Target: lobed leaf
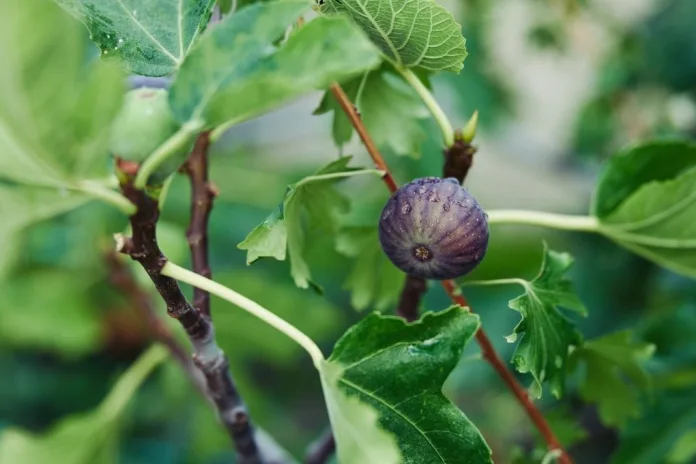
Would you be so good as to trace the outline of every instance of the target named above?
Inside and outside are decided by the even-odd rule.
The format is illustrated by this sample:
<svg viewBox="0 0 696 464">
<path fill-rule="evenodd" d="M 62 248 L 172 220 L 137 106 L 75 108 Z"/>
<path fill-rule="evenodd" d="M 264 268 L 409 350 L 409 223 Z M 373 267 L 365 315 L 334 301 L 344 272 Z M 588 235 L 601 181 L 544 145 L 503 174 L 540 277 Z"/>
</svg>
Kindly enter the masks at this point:
<svg viewBox="0 0 696 464">
<path fill-rule="evenodd" d="M 431 0 L 326 0 L 321 9 L 327 13 L 343 13 L 352 18 L 379 48 L 389 61 L 400 67 L 419 67 L 434 71 L 443 70 L 458 72 L 462 69 L 464 60 L 467 54 L 461 27 L 449 12 Z"/>
<path fill-rule="evenodd" d="M 640 412 L 639 392 L 649 389 L 650 379 L 643 365 L 653 354 L 655 346 L 648 343 L 635 342 L 630 331 L 621 331 L 595 339 L 586 341 L 583 346 L 573 351 L 569 361 L 569 369 L 574 370 L 581 365 L 585 365 L 585 371 L 579 386 L 579 391 L 584 400 L 598 405 L 599 414 L 604 423 L 610 426 L 623 427 L 629 419 L 638 417 Z M 629 386 L 628 381 L 634 384 Z"/>
<path fill-rule="evenodd" d="M 124 62 L 132 73 L 148 76 L 163 76 L 173 73 L 180 66 L 192 45 L 207 25 L 215 0 L 54 0 L 73 16 L 82 21 L 90 32 L 92 40 L 101 48 L 103 58 L 118 58 Z"/>
<path fill-rule="evenodd" d="M 425 314 L 418 322 L 408 323 L 400 318 L 373 313 L 347 331 L 337 343 L 323 370 L 330 368 L 337 381 L 331 392 L 337 389 L 349 397 L 371 406 L 378 414 L 380 427 L 395 436 L 403 456 L 403 463 L 412 464 L 428 462 L 449 463 L 473 462 L 480 463 L 491 462 L 491 452 L 478 430 L 460 410 L 442 394 L 442 384 L 460 360 L 464 348 L 479 327 L 479 318 L 460 307 L 454 306 L 442 312 Z M 350 443 L 350 437 L 336 436 L 340 455 L 346 439 Z M 339 429 L 342 419 L 332 416 L 334 430 Z M 360 462 L 383 462 L 364 459 Z"/>
<path fill-rule="evenodd" d="M 252 118 L 313 90 L 323 90 L 333 82 L 347 79 L 379 64 L 378 52 L 360 30 L 344 18 L 317 18 L 292 35 L 281 47 L 275 47 L 273 43 L 284 35 L 286 28 L 310 8 L 306 1 L 280 0 L 245 7 L 213 28 L 195 45 L 183 64 L 172 85 L 170 101 L 175 114 L 182 123 L 191 120 L 202 120 L 208 127 L 227 126 Z"/>
<path fill-rule="evenodd" d="M 559 398 L 564 391 L 566 364 L 571 347 L 579 346 L 582 340 L 574 325 L 560 312 L 559 307 L 572 310 L 582 315 L 586 315 L 586 309 L 572 288 L 572 283 L 564 276 L 574 261 L 568 253 L 559 253 L 548 249 L 544 242 L 544 256 L 539 274 L 530 282 L 522 281 L 525 293 L 510 301 L 509 307 L 521 313 L 522 318 L 511 335 L 507 337 L 510 342 L 517 340 L 518 334 L 522 336 L 514 353 L 512 362 L 520 373 L 531 373 L 534 379 L 531 389 L 532 394 L 537 398 L 541 397 L 543 382 L 549 382 L 554 395 Z"/>
</svg>

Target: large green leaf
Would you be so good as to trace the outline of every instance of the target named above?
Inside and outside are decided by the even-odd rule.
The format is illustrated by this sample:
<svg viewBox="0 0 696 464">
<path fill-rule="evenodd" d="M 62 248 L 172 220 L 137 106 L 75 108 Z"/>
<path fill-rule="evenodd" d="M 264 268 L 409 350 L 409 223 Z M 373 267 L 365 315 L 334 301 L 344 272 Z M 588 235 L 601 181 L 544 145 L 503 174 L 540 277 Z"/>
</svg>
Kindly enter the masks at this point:
<svg viewBox="0 0 696 464">
<path fill-rule="evenodd" d="M 573 351 L 568 363 L 570 371 L 584 363 L 585 371 L 579 387 L 580 394 L 585 401 L 597 403 L 600 416 L 606 425 L 623 427 L 628 420 L 639 416 L 640 410 L 639 393 L 648 389 L 650 379 L 643 365 L 653 354 L 655 346 L 648 343 L 635 342 L 630 331 L 621 331 L 595 339 L 586 341 L 583 346 Z M 627 384 L 628 379 L 633 384 Z"/>
<path fill-rule="evenodd" d="M 274 48 L 273 44 L 295 20 L 308 10 L 309 5 L 306 1 L 281 0 L 246 7 L 217 25 L 194 46 L 182 66 L 172 86 L 170 102 L 179 121 L 198 120 L 209 126 L 228 125 L 255 117 L 310 91 L 325 89 L 333 82 L 343 80 L 376 66 L 380 62 L 378 52 L 360 30 L 344 18 L 317 18 L 292 35 L 280 48 Z"/>
<path fill-rule="evenodd" d="M 292 276 L 297 286 L 305 289 L 312 283 L 310 270 L 303 256 L 306 237 L 305 229 L 315 228 L 330 234 L 336 233 L 338 226 L 338 215 L 349 209 L 349 201 L 345 196 L 334 189 L 335 183 L 346 177 L 370 173 L 377 173 L 381 175 L 381 171 L 351 168 L 347 166 L 352 157 L 346 156 L 328 164 L 313 174 L 288 187 L 284 200 L 279 209 L 271 214 L 264 222 L 252 230 L 237 247 L 247 251 L 247 263 L 249 264 L 262 257 L 272 257 L 279 260 L 286 260 L 286 251 L 290 258 Z"/>
<path fill-rule="evenodd" d="M 444 312 L 427 314 L 419 321 L 409 324 L 401 318 L 373 313 L 349 330 L 337 343 L 324 368 L 338 381 L 332 390 L 338 389 L 350 398 L 356 398 L 377 410 L 380 426 L 394 435 L 403 454 L 403 464 L 435 463 L 491 463 L 491 452 L 480 433 L 464 414 L 444 396 L 441 389 L 445 380 L 460 360 L 464 348 L 479 327 L 479 318 L 460 307 L 454 306 Z M 334 431 L 341 426 L 339 419 L 332 415 Z M 336 437 L 341 450 L 341 439 L 349 437 Z M 357 462 L 383 462 L 363 459 Z"/>
<path fill-rule="evenodd" d="M 5 185 L 0 182 L 0 208 L 3 218 L 0 222 L 0 279 L 2 277 L 16 257 L 20 250 L 20 235 L 23 230 L 35 223 L 60 214 L 83 204 L 89 199 L 83 195 L 64 192 L 58 195 L 53 189 L 43 188 L 31 188 L 21 185 Z"/>
<path fill-rule="evenodd" d="M 629 424 L 621 435 L 621 440 L 618 448 L 612 457 L 611 464 L 651 464 L 667 462 L 665 458 L 672 452 L 684 434 L 696 428 L 696 387 L 687 389 L 663 391 L 658 397 L 651 401 L 642 418 Z"/>
<path fill-rule="evenodd" d="M 107 146 L 109 125 L 120 108 L 125 87 L 125 74 L 118 64 L 87 60 L 86 33 L 78 23 L 56 5 L 47 0 L 28 0 L 19 2 L 0 2 L 0 124 L 0 179 L 26 184 L 85 190 L 80 181 L 106 175 L 110 162 Z"/>
<path fill-rule="evenodd" d="M 326 13 L 344 13 L 350 16 L 368 35 L 390 61 L 401 67 L 419 67 L 434 71 L 445 70 L 456 72 L 460 71 L 467 53 L 460 26 L 449 12 L 431 0 L 326 0 L 322 8 Z"/>
<path fill-rule="evenodd" d="M 400 294 L 405 277 L 404 273 L 394 266 L 384 253 L 379 243 L 377 229 L 376 227 L 351 227 L 342 229 L 336 239 L 336 250 L 344 255 L 354 258 L 354 264 L 343 287 L 351 291 L 351 305 L 358 310 L 364 310 L 372 305 L 376 310 L 382 311 L 394 306 Z"/>
<path fill-rule="evenodd" d="M 101 344 L 103 332 L 100 314 L 89 299 L 86 291 L 91 283 L 89 279 L 82 275 L 64 270 L 53 270 L 29 273 L 15 278 L 9 279 L 0 286 L 0 292 L 3 296 L 3 304 L 0 309 L 0 345 L 8 347 L 36 348 L 71 356 L 89 353 Z"/>
<path fill-rule="evenodd" d="M 522 334 L 512 360 L 518 372 L 531 373 L 534 379 L 531 389 L 532 394 L 537 398 L 541 397 L 543 382 L 548 381 L 555 396 L 560 397 L 564 390 L 567 359 L 571 348 L 581 344 L 581 336 L 572 323 L 559 311 L 559 307 L 572 310 L 582 315 L 586 315 L 586 309 L 572 288 L 572 283 L 564 276 L 574 261 L 568 253 L 559 253 L 548 249 L 544 243 L 544 256 L 539 274 L 530 282 L 522 280 L 517 281 L 525 288 L 525 293 L 510 301 L 509 306 L 522 314 L 522 319 L 508 338 L 512 343 Z"/>
<path fill-rule="evenodd" d="M 359 111 L 363 122 L 377 145 L 381 149 L 388 149 L 399 155 L 406 155 L 416 158 L 420 157 L 420 149 L 426 135 L 421 122 L 429 116 L 429 112 L 417 94 L 406 83 L 384 66 L 378 70 L 372 71 L 343 84 L 344 90 Z M 333 139 L 339 147 L 350 141 L 353 131 L 352 125 L 330 92 L 326 92 L 315 114 L 333 113 Z"/>
<path fill-rule="evenodd" d="M 133 73 L 148 76 L 161 76 L 173 73 L 181 64 L 192 45 L 206 25 L 209 19 L 214 0 L 54 0 L 86 25 L 90 32 L 92 40 L 100 47 L 104 58 L 121 58 Z"/>
<path fill-rule="evenodd" d="M 623 246 L 673 271 L 696 278 L 696 157 L 696 145 L 686 142 L 670 141 L 646 144 L 615 156 L 607 165 L 598 186 L 593 207 L 593 211 L 600 220 L 600 231 Z"/>
<path fill-rule="evenodd" d="M 37 463 L 59 462 L 61 464 L 116 464 L 118 460 L 118 448 L 119 420 L 131 398 L 152 370 L 166 359 L 167 353 L 163 346 L 157 345 L 147 351 L 122 375 L 109 394 L 97 409 L 85 414 L 70 416 L 60 421 L 48 432 L 42 435 L 37 435 L 13 428 L 5 429 L 0 437 L 0 464 Z"/>
</svg>

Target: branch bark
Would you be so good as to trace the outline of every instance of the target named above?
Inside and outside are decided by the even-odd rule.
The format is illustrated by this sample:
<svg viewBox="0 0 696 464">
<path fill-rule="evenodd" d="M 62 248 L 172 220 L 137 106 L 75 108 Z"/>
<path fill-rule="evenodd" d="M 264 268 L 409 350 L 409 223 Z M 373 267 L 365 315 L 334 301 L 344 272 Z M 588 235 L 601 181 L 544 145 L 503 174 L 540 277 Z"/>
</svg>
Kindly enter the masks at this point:
<svg viewBox="0 0 696 464">
<path fill-rule="evenodd" d="M 168 314 L 178 320 L 187 334 L 194 348 L 193 362 L 203 374 L 208 391 L 217 409 L 218 415 L 227 430 L 235 445 L 241 464 L 264 464 L 254 437 L 254 431 L 244 404 L 229 371 L 229 363 L 225 354 L 218 346 L 215 340 L 214 328 L 210 319 L 190 305 L 183 294 L 176 280 L 161 274 L 161 270 L 167 261 L 157 243 L 156 226 L 160 214 L 157 200 L 132 185 L 139 166 L 133 163 L 117 160 L 118 168 L 124 179 L 121 185 L 122 192 L 137 208 L 137 212 L 130 217 L 132 237 L 120 237 L 118 251 L 128 255 L 140 264 L 147 273 L 166 304 Z"/>
<path fill-rule="evenodd" d="M 476 341 L 480 345 L 484 359 L 491 365 L 512 392 L 542 436 L 551 450 L 559 449 L 562 453 L 559 459 L 562 464 L 573 464 L 572 459 L 562 446 L 545 419 L 543 415 L 537 408 L 522 387 L 497 354 L 484 330 L 480 328 L 476 335 Z M 350 100 L 338 84 L 334 84 L 331 88 L 332 92 L 363 142 L 376 167 L 386 173 L 383 179 L 385 184 L 392 194 L 398 188 L 383 158 L 373 142 L 362 121 Z M 455 142 L 452 147 L 448 147 L 445 151 L 445 175 L 463 179 L 471 166 L 473 147 L 466 148 L 460 134 L 457 134 Z M 467 307 L 473 312 L 465 297 L 460 293 L 452 280 L 442 281 L 442 285 L 453 302 L 462 306 Z"/>
</svg>

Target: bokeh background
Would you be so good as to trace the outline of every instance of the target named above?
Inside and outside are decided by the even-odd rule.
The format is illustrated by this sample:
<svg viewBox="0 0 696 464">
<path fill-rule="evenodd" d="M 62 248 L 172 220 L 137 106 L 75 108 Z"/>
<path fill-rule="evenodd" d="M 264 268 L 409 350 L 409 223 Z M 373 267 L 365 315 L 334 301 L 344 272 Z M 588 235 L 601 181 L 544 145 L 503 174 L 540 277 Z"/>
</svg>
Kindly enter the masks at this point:
<svg viewBox="0 0 696 464">
<path fill-rule="evenodd" d="M 474 110 L 480 111 L 477 155 L 466 185 L 486 208 L 522 208 L 585 215 L 602 161 L 621 147 L 658 136 L 693 136 L 696 122 L 696 0 L 459 0 L 442 2 L 462 24 L 469 52 L 462 74 L 433 77 L 436 96 L 456 125 L 462 126 Z M 111 233 L 123 230 L 126 220 L 107 206 L 90 204 L 52 220 L 31 226 L 14 245 L 17 258 L 0 282 L 0 428 L 13 426 L 36 432 L 45 431 L 63 417 L 95 408 L 124 370 L 150 342 L 137 312 L 110 281 L 104 254 L 112 247 Z M 351 308 L 349 292 L 344 287 L 352 261 L 336 252 L 332 238 L 318 233 L 311 236 L 308 257 L 314 277 L 326 292 L 322 295 L 294 287 L 286 262 L 262 260 L 249 267 L 237 244 L 280 203 L 287 186 L 339 156 L 331 140 L 331 115 L 312 115 L 322 95 L 314 94 L 265 116 L 234 128 L 212 149 L 212 177 L 220 190 L 210 225 L 211 259 L 215 279 L 258 301 L 311 335 L 328 354 L 335 340 L 362 315 Z M 696 399 L 686 411 L 664 385 L 695 383 L 696 371 L 696 287 L 692 281 L 665 271 L 597 236 L 524 227 L 501 226 L 493 228 L 490 253 L 471 279 L 533 277 L 540 266 L 543 239 L 555 250 L 571 252 L 577 260 L 571 275 L 590 315 L 577 323 L 587 338 L 629 327 L 658 348 L 650 367 L 656 376 L 656 388 L 644 407 L 645 415 L 628 424 L 632 430 L 663 423 L 668 452 L 696 417 Z M 318 378 L 308 358 L 292 341 L 232 306 L 214 298 L 213 313 L 219 341 L 231 359 L 233 373 L 254 419 L 297 457 L 328 425 Z M 117 462 L 132 464 L 208 464 L 234 462 L 230 444 L 210 409 L 197 395 L 175 364 L 160 369 L 136 395 L 122 424 Z M 534 452 L 536 437 L 525 415 L 472 345 L 444 389 L 483 431 L 499 462 L 541 462 Z M 558 403 L 545 394 L 541 404 L 580 463 L 608 463 L 619 445 L 619 431 L 602 426 L 594 409 L 577 399 L 572 378 L 568 396 Z M 502 356 L 509 360 L 514 347 L 504 341 L 520 317 L 506 306 L 518 289 L 488 287 L 467 289 L 467 296 Z M 185 233 L 189 209 L 189 186 L 181 175 L 173 182 L 160 225 L 161 245 L 172 261 L 189 264 Z M 442 164 L 437 128 L 428 120 L 421 121 L 425 135 L 419 158 L 385 154 L 399 182 L 440 173 Z M 370 224 L 388 195 L 377 179 L 346 180 L 340 187 L 354 201 L 353 220 Z M 450 303 L 439 287 L 431 286 L 425 306 L 437 311 Z M 355 156 L 354 166 L 371 163 L 357 139 L 342 150 Z M 146 290 L 150 287 L 141 274 L 135 274 Z"/>
</svg>

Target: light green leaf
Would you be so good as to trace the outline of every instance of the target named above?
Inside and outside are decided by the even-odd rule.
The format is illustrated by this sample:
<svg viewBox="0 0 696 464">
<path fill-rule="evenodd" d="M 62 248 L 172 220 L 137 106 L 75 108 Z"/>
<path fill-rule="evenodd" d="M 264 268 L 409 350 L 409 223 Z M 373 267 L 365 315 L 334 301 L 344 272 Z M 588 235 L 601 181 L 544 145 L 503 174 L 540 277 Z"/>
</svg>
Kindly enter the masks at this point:
<svg viewBox="0 0 696 464">
<path fill-rule="evenodd" d="M 0 99 L 3 103 L 0 107 L 0 179 L 31 185 L 56 187 L 86 191 L 83 179 L 106 176 L 111 161 L 107 149 L 109 125 L 120 108 L 125 87 L 125 74 L 117 63 L 87 62 L 86 33 L 77 22 L 53 3 L 45 0 L 27 0 L 19 2 L 0 2 Z M 108 192 L 127 202 L 112 190 Z"/>
<path fill-rule="evenodd" d="M 609 426 L 623 427 L 627 420 L 638 417 L 640 412 L 639 393 L 648 389 L 651 380 L 642 365 L 652 356 L 655 346 L 648 343 L 635 342 L 630 331 L 621 331 L 595 339 L 586 341 L 583 346 L 573 351 L 569 360 L 569 370 L 575 370 L 579 365 L 584 364 L 585 370 L 579 388 L 580 394 L 585 401 L 596 403 L 602 421 Z M 629 380 L 636 386 L 628 385 Z"/>
<path fill-rule="evenodd" d="M 519 280 L 526 292 L 510 301 L 509 306 L 521 314 L 522 318 L 511 335 L 507 337 L 508 341 L 513 342 L 522 336 L 514 353 L 512 362 L 520 373 L 531 373 L 534 379 L 531 389 L 531 394 L 537 398 L 541 397 L 543 381 L 549 382 L 553 394 L 558 398 L 563 394 L 565 381 L 566 364 L 570 348 L 581 344 L 581 337 L 571 322 L 560 313 L 559 306 L 586 316 L 586 309 L 573 290 L 571 281 L 566 278 L 565 274 L 572 265 L 573 259 L 569 254 L 556 252 L 548 249 L 544 242 L 544 253 L 541 268 L 538 275 L 530 282 Z"/>
<path fill-rule="evenodd" d="M 413 89 L 394 73 L 383 66 L 378 70 L 374 71 L 343 84 L 344 90 L 358 109 L 363 122 L 379 148 L 392 151 L 396 154 L 419 158 L 421 145 L 426 135 L 421 122 L 429 117 L 429 112 Z M 315 114 L 334 112 L 333 133 L 335 143 L 340 147 L 351 139 L 353 130 L 349 121 L 331 93 L 326 92 Z"/>
<path fill-rule="evenodd" d="M 596 191 L 593 211 L 600 221 L 600 232 L 628 249 L 673 271 L 691 277 L 696 277 L 696 223 L 693 219 L 696 215 L 696 145 L 686 142 L 668 141 L 646 144 L 615 155 L 607 164 Z"/>
<path fill-rule="evenodd" d="M 322 8 L 325 13 L 344 13 L 351 17 L 368 35 L 390 61 L 400 67 L 419 67 L 434 71 L 443 70 L 458 72 L 462 69 L 464 60 L 467 54 L 461 27 L 449 12 L 431 0 L 326 0 Z"/>
<path fill-rule="evenodd" d="M 621 434 L 618 448 L 612 456 L 610 464 L 652 464 L 665 462 L 665 458 L 669 455 L 683 435 L 696 427 L 696 403 L 694 399 L 696 395 L 696 389 L 692 387 L 680 390 L 668 390 L 664 391 L 651 401 L 640 419 L 629 423 Z"/>
<path fill-rule="evenodd" d="M 0 345 L 7 347 L 32 348 L 44 349 L 67 356 L 75 356 L 91 352 L 101 344 L 103 332 L 101 318 L 97 308 L 92 305 L 86 291 L 92 282 L 84 276 L 64 270 L 36 271 L 35 272 L 9 279 L 0 286 L 0 292 L 3 296 L 3 304 L 0 310 Z"/>
<path fill-rule="evenodd" d="M 87 196 L 65 192 L 56 193 L 53 189 L 41 188 L 35 189 L 19 185 L 11 186 L 0 183 L 0 210 L 4 218 L 0 222 L 0 279 L 5 274 L 16 257 L 20 249 L 19 244 L 22 231 L 33 224 L 60 214 L 80 206 L 88 200 Z"/>
<path fill-rule="evenodd" d="M 70 416 L 62 420 L 46 433 L 39 436 L 13 428 L 5 429 L 0 437 L 0 464 L 38 463 L 60 462 L 60 464 L 116 464 L 118 457 L 119 420 L 128 402 L 145 379 L 154 368 L 166 359 L 167 353 L 163 346 L 157 345 L 145 352 L 121 377 L 108 395 L 98 408 L 86 414 Z"/>
<path fill-rule="evenodd" d="M 315 173 L 288 187 L 284 200 L 280 207 L 282 212 L 275 211 L 262 224 L 258 226 L 238 245 L 239 249 L 248 250 L 247 257 L 248 265 L 260 257 L 272 257 L 283 261 L 286 255 L 284 249 L 286 245 L 291 265 L 291 274 L 297 286 L 307 289 L 310 284 L 317 287 L 311 280 L 311 274 L 303 255 L 307 229 L 317 229 L 333 235 L 338 229 L 338 215 L 347 211 L 349 207 L 348 199 L 333 188 L 336 182 L 344 178 L 364 174 L 377 174 L 382 175 L 380 171 L 347 167 L 351 157 L 347 156 L 330 163 Z"/>
<path fill-rule="evenodd" d="M 351 291 L 351 303 L 354 308 L 361 311 L 371 306 L 380 311 L 386 310 L 394 305 L 398 299 L 406 275 L 393 265 L 385 255 L 379 244 L 377 231 L 376 227 L 350 227 L 342 229 L 336 239 L 336 249 L 339 253 L 356 259 L 343 288 Z"/>
<path fill-rule="evenodd" d="M 667 458 L 667 462 L 670 464 L 691 464 L 696 457 L 696 428 L 693 429 L 688 431 L 681 436 L 674 445 Z"/>
<path fill-rule="evenodd" d="M 403 464 L 440 463 L 491 463 L 491 452 L 480 433 L 464 414 L 442 394 L 442 384 L 460 360 L 464 348 L 479 327 L 479 318 L 460 307 L 454 306 L 444 312 L 426 314 L 419 322 L 408 323 L 400 318 L 373 313 L 354 326 L 337 342 L 333 352 L 323 368 L 325 395 L 333 395 L 337 389 L 351 399 L 357 399 L 377 411 L 380 426 L 395 436 L 403 456 Z M 343 414 L 340 403 L 331 418 L 333 429 L 347 431 L 336 437 L 340 456 L 342 451 L 358 445 L 362 436 L 360 427 L 349 427 L 354 424 Z M 354 462 L 380 462 L 363 457 Z M 362 434 L 370 434 L 373 430 L 363 427 Z M 327 379 L 338 381 L 333 387 Z"/>
<path fill-rule="evenodd" d="M 282 36 L 287 27 L 310 8 L 306 1 L 280 0 L 246 7 L 224 20 L 201 39 L 184 62 L 172 86 L 170 102 L 179 121 L 200 120 L 209 127 L 226 126 L 246 120 L 286 103 L 310 91 L 325 89 L 333 82 L 347 79 L 379 64 L 379 53 L 360 30 L 344 18 L 317 18 L 297 31 L 279 48 L 274 48 L 273 42 Z"/>
<path fill-rule="evenodd" d="M 162 76 L 173 73 L 180 65 L 194 42 L 206 26 L 215 0 L 54 0 L 62 7 L 84 23 L 90 32 L 92 40 L 101 48 L 103 58 L 118 58 L 124 61 L 132 73 L 149 76 Z"/>
</svg>

